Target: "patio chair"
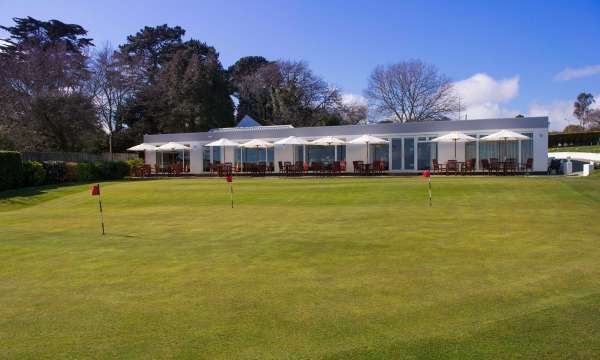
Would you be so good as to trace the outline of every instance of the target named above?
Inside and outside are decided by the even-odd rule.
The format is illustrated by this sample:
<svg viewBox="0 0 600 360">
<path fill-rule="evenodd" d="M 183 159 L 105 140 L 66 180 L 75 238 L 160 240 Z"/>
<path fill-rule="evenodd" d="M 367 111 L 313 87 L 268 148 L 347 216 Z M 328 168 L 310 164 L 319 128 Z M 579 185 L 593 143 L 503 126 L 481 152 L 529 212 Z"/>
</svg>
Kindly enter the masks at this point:
<svg viewBox="0 0 600 360">
<path fill-rule="evenodd" d="M 443 164 L 439 164 L 437 159 L 432 159 L 432 166 L 433 174 L 439 174 L 445 172 L 445 167 Z"/>
<path fill-rule="evenodd" d="M 521 170 L 526 173 L 530 172 L 528 171 L 533 171 L 533 160 L 532 158 L 528 158 L 526 162 L 527 163 L 522 164 L 522 166 Z"/>
<path fill-rule="evenodd" d="M 491 158 L 489 159 L 490 167 L 490 173 L 493 173 L 498 174 L 500 170 L 500 165 L 497 158 Z"/>
<path fill-rule="evenodd" d="M 449 173 L 457 174 L 458 170 L 458 164 L 456 160 L 448 160 L 446 164 L 446 176 Z"/>
<path fill-rule="evenodd" d="M 504 166 L 503 169 L 505 174 L 508 175 L 515 175 L 515 174 L 517 171 L 517 163 L 515 159 L 511 158 L 509 158 L 504 162 Z"/>
<path fill-rule="evenodd" d="M 462 171 L 463 175 L 472 174 L 473 174 L 474 169 L 475 167 L 476 159 L 470 159 L 463 164 Z"/>
<path fill-rule="evenodd" d="M 340 161 L 340 171 L 341 173 L 345 173 L 347 168 L 347 165 L 345 160 L 341 160 L 343 161 Z"/>
<path fill-rule="evenodd" d="M 491 172 L 491 169 L 490 164 L 488 159 L 481 159 L 481 169 L 484 173 L 487 172 L 488 176 Z"/>
<path fill-rule="evenodd" d="M 278 168 L 280 173 L 282 173 L 286 174 L 287 173 L 286 169 L 287 170 L 284 165 L 282 161 L 278 161 Z"/>
</svg>

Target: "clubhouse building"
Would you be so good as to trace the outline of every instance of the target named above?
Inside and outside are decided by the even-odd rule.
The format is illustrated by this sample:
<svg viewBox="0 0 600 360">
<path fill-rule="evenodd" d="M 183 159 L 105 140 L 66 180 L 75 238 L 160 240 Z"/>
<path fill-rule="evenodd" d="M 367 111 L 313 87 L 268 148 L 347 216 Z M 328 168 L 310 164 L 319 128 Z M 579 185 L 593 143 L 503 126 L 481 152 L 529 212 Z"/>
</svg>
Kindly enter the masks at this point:
<svg viewBox="0 0 600 360">
<path fill-rule="evenodd" d="M 154 151 L 145 151 L 145 163 L 157 168 L 182 163 L 184 170 L 192 174 L 201 174 L 209 172 L 215 164 L 229 164 L 239 171 L 244 171 L 244 164 L 264 164 L 274 172 L 282 172 L 280 164 L 297 164 L 301 162 L 306 166 L 343 162 L 346 172 L 356 171 L 353 167 L 359 162 L 381 165 L 386 173 L 415 173 L 432 168 L 432 164 L 444 164 L 450 161 L 471 162 L 475 171 L 481 170 L 491 159 L 499 161 L 511 159 L 519 164 L 529 163 L 532 172 L 543 172 L 547 171 L 548 131 L 548 117 L 504 118 L 472 120 L 440 121 L 409 123 L 384 123 L 296 128 L 290 125 L 263 126 L 246 116 L 236 127 L 213 129 L 207 132 L 144 135 L 144 143 L 159 146 L 172 142 L 185 146 L 181 149 Z M 521 140 L 489 141 L 481 138 L 505 130 L 527 136 Z M 435 138 L 452 133 L 468 135 L 468 141 L 440 141 Z M 378 143 L 351 143 L 364 135 L 385 140 Z M 289 144 L 276 144 L 289 137 L 296 141 Z M 254 139 L 257 146 L 242 146 Z M 334 142 L 322 142 L 334 137 Z M 218 146 L 220 139 L 224 146 Z"/>
</svg>

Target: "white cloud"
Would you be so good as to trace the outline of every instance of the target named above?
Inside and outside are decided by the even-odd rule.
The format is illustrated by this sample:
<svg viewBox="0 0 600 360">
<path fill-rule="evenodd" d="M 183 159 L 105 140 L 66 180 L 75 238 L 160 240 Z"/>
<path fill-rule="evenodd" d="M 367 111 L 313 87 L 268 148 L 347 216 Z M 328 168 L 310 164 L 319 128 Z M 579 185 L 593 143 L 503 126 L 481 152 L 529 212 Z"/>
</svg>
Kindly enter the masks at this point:
<svg viewBox="0 0 600 360">
<path fill-rule="evenodd" d="M 547 104 L 543 104 L 535 102 L 530 105 L 528 116 L 548 116 L 550 122 L 549 129 L 556 131 L 562 131 L 567 125 L 574 124 L 578 124 L 578 120 L 573 115 L 573 101 L 562 100 L 558 100 Z"/>
<path fill-rule="evenodd" d="M 574 69 L 572 68 L 567 68 L 563 70 L 554 76 L 554 80 L 561 81 L 566 81 L 578 78 L 588 77 L 596 74 L 600 74 L 600 65 L 592 65 Z"/>
<path fill-rule="evenodd" d="M 477 73 L 469 78 L 454 83 L 455 90 L 460 97 L 461 103 L 465 110 L 469 119 L 503 117 L 512 117 L 518 114 L 518 111 L 504 107 L 502 104 L 510 101 L 518 95 L 519 89 L 519 76 L 515 76 L 511 78 L 497 80 L 490 76 L 484 73 Z M 464 111 L 460 118 L 464 118 Z"/>
<path fill-rule="evenodd" d="M 345 105 L 354 105 L 354 104 L 366 106 L 368 102 L 367 100 L 364 96 L 355 94 L 348 93 L 342 95 L 342 103 Z"/>
<path fill-rule="evenodd" d="M 530 105 L 528 116 L 548 116 L 550 123 L 550 130 L 561 131 L 568 125 L 578 125 L 580 121 L 573 116 L 573 104 L 575 100 L 559 100 L 544 104 L 535 102 Z M 596 102 L 592 104 L 591 109 L 600 109 L 600 94 L 595 96 Z"/>
</svg>

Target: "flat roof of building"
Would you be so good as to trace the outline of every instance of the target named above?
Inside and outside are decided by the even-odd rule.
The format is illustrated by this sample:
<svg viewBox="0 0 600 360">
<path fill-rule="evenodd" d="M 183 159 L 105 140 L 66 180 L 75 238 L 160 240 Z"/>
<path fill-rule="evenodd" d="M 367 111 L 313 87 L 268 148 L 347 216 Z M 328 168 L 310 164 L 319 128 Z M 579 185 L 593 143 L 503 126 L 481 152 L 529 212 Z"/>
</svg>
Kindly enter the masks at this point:
<svg viewBox="0 0 600 360">
<path fill-rule="evenodd" d="M 491 131 L 505 129 L 548 129 L 548 117 L 526 117 L 522 118 L 503 118 L 468 120 L 435 121 L 403 123 L 379 123 L 355 125 L 324 126 L 312 127 L 266 126 L 255 126 L 244 128 L 229 128 L 225 131 L 215 131 L 188 133 L 151 134 L 144 135 L 144 142 L 153 143 L 161 143 L 170 141 L 183 142 L 201 142 L 212 141 L 224 137 L 234 140 L 238 139 L 269 138 L 284 138 L 290 136 L 305 137 L 310 138 L 326 136 L 356 136 L 366 134 L 386 136 L 386 134 L 439 133 L 454 131 L 470 132 L 475 131 Z"/>
</svg>

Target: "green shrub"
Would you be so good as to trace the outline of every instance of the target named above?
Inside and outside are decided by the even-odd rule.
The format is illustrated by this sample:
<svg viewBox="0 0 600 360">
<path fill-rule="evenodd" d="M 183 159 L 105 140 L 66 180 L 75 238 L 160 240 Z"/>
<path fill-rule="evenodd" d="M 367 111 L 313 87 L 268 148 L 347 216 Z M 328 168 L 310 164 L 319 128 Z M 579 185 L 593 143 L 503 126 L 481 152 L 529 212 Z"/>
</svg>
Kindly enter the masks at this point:
<svg viewBox="0 0 600 360">
<path fill-rule="evenodd" d="M 78 181 L 78 177 L 77 170 L 78 163 L 72 162 L 68 162 L 64 164 L 66 168 L 65 178 L 65 182 L 74 182 Z"/>
<path fill-rule="evenodd" d="M 64 162 L 56 161 L 49 162 L 44 162 L 43 165 L 46 172 L 46 183 L 51 184 L 55 184 L 65 182 L 67 170 L 66 164 Z"/>
<path fill-rule="evenodd" d="M 35 161 L 26 161 L 22 163 L 23 171 L 23 186 L 39 186 L 45 183 L 46 177 L 46 171 L 42 163 Z"/>
<path fill-rule="evenodd" d="M 559 133 L 549 134 L 548 137 L 549 147 L 553 148 L 554 147 L 577 146 L 597 145 L 600 144 L 600 131 L 590 131 L 592 132 L 569 133 Z"/>
<path fill-rule="evenodd" d="M 105 161 L 95 163 L 96 170 L 95 173 L 95 178 L 103 180 L 108 180 L 121 179 L 125 177 L 129 174 L 129 165 L 124 161 Z"/>
<path fill-rule="evenodd" d="M 139 167 L 145 165 L 144 160 L 138 158 L 136 159 L 131 159 L 126 161 L 130 168 L 132 169 L 135 167 Z"/>
<path fill-rule="evenodd" d="M 23 177 L 22 158 L 20 152 L 6 151 L 0 151 L 0 191 L 3 190 L 15 188 L 21 185 Z"/>
<path fill-rule="evenodd" d="M 77 179 L 75 180 L 82 182 L 90 181 L 95 179 L 95 175 L 99 172 L 95 169 L 96 165 L 93 163 L 78 163 L 77 166 Z"/>
</svg>

